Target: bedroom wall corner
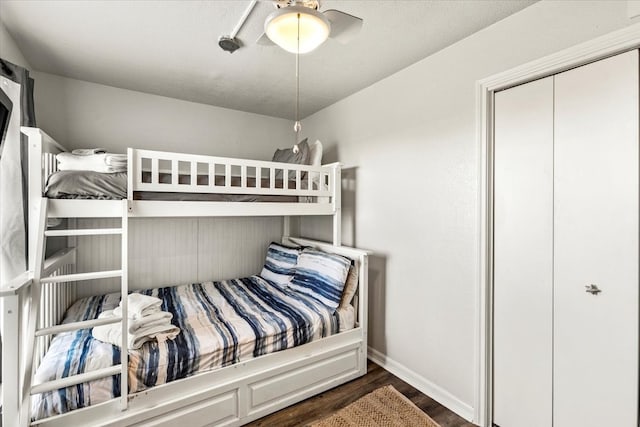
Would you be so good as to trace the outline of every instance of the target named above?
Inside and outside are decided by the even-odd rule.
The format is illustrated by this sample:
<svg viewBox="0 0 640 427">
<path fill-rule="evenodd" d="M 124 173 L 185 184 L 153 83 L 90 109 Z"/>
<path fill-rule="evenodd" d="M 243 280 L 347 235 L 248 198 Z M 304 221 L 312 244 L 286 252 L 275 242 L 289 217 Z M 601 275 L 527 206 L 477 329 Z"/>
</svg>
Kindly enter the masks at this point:
<svg viewBox="0 0 640 427">
<path fill-rule="evenodd" d="M 15 42 L 13 38 L 9 33 L 3 21 L 0 19 L 0 56 L 1 58 L 32 71 L 32 68 Z"/>
</svg>

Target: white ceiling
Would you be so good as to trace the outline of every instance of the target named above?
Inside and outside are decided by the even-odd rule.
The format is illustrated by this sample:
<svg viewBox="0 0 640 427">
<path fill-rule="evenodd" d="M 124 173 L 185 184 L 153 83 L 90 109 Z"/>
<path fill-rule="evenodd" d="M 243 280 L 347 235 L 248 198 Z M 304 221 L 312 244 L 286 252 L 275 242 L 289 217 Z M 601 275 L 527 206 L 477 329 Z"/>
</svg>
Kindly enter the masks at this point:
<svg viewBox="0 0 640 427">
<path fill-rule="evenodd" d="M 260 46 L 253 42 L 262 34 L 265 17 L 275 8 L 271 1 L 260 1 L 237 37 L 244 46 L 231 55 L 217 46 L 218 36 L 231 33 L 250 2 L 241 0 L 223 1 L 122 1 L 70 0 L 28 1 L 0 0 L 0 17 L 26 58 L 35 70 L 106 85 L 283 118 L 293 118 L 295 94 L 295 56 L 275 47 Z M 321 10 L 336 9 L 364 18 L 363 30 L 349 44 L 343 45 L 331 39 L 314 52 L 301 57 L 301 117 L 305 117 L 532 4 L 534 0 L 402 1 L 398 0 L 382 1 L 328 0 L 321 2 Z"/>
</svg>

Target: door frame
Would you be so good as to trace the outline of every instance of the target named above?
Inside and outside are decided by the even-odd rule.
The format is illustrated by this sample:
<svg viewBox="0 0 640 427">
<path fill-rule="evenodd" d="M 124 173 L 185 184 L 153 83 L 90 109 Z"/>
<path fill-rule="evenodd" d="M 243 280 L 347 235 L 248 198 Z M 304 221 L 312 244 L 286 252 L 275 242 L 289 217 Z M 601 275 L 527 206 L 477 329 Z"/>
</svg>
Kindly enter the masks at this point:
<svg viewBox="0 0 640 427">
<path fill-rule="evenodd" d="M 475 333 L 475 380 L 474 422 L 483 427 L 492 426 L 493 386 L 492 382 L 493 292 L 493 141 L 493 98 L 496 91 L 562 72 L 604 58 L 640 47 L 640 24 L 635 24 L 589 41 L 577 45 L 476 82 L 476 127 L 479 158 L 479 239 L 479 285 L 476 296 L 477 327 Z"/>
</svg>

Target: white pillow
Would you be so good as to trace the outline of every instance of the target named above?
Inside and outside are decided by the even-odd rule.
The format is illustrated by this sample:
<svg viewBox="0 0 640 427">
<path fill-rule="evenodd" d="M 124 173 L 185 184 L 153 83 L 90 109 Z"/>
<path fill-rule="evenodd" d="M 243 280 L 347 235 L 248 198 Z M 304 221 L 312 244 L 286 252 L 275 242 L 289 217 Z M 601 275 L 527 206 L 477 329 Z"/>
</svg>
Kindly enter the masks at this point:
<svg viewBox="0 0 640 427">
<path fill-rule="evenodd" d="M 321 166 L 323 151 L 322 143 L 318 139 L 315 142 L 308 144 L 309 148 L 309 165 L 314 166 Z M 318 189 L 320 184 L 320 178 L 317 173 L 312 173 L 312 188 Z"/>
<path fill-rule="evenodd" d="M 313 143 L 309 143 L 309 165 L 314 166 L 319 166 L 321 165 L 323 150 L 322 144 L 318 139 Z"/>
</svg>

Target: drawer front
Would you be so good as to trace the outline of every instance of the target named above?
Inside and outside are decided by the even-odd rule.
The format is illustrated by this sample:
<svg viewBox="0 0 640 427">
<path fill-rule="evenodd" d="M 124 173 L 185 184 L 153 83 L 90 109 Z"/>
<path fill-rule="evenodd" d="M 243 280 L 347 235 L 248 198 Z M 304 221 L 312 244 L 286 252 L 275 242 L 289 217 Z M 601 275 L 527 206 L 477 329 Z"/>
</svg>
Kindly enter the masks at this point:
<svg viewBox="0 0 640 427">
<path fill-rule="evenodd" d="M 222 426 L 234 423 L 239 420 L 238 407 L 238 390 L 235 389 L 210 397 L 205 398 L 189 405 L 170 412 L 139 424 L 138 426 L 150 427 L 165 426 L 175 426 L 179 425 L 192 427 L 199 426 Z"/>
<path fill-rule="evenodd" d="M 282 372 L 268 378 L 249 384 L 248 390 L 249 394 L 249 415 L 264 410 L 276 405 L 283 406 L 303 399 L 335 385 L 344 380 L 344 378 L 351 375 L 355 377 L 359 370 L 359 349 L 355 348 L 324 359 L 316 360 L 304 366 L 291 370 Z"/>
</svg>

